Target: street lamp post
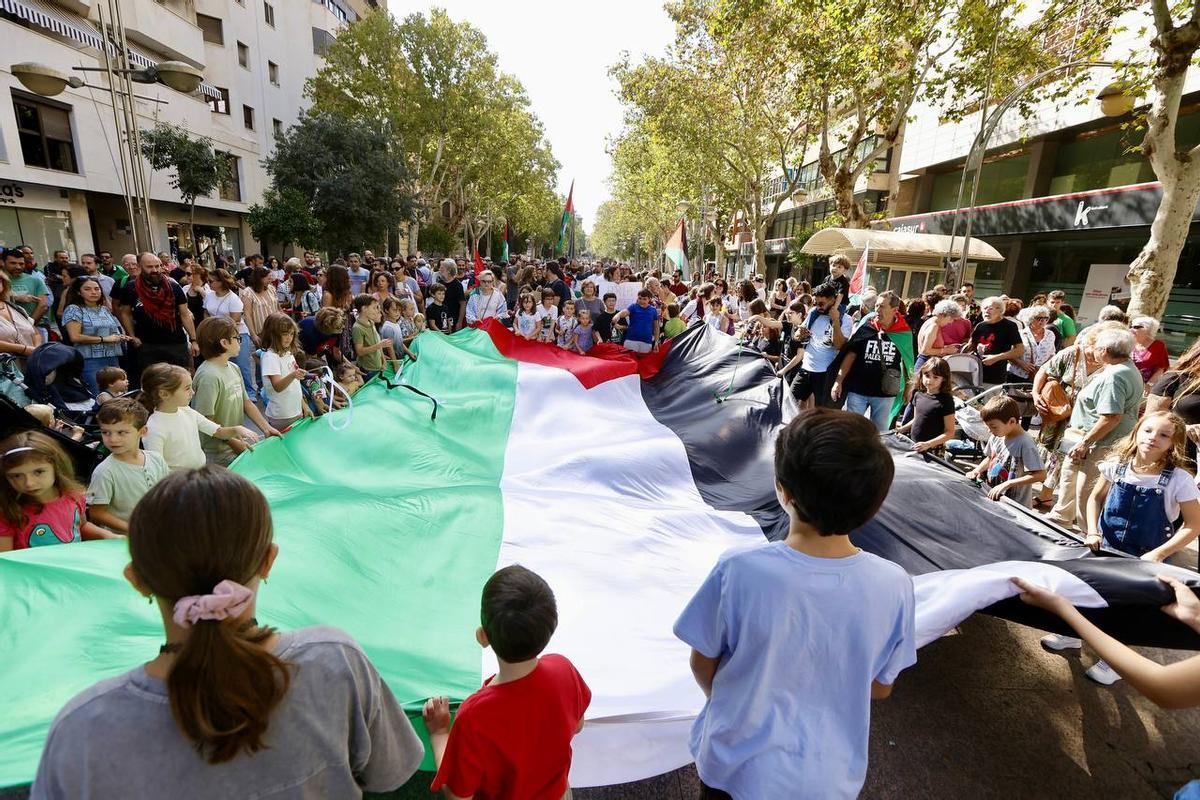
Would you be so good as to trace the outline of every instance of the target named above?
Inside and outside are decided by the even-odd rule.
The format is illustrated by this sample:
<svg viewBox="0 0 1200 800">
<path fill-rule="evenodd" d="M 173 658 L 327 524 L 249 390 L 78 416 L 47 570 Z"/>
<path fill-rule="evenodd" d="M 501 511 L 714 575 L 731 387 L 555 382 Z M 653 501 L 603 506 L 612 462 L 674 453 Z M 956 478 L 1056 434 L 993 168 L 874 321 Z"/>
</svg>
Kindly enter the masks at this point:
<svg viewBox="0 0 1200 800">
<path fill-rule="evenodd" d="M 949 282 L 957 286 L 962 279 L 969 254 L 972 225 L 984 156 L 989 141 L 1004 114 L 1031 89 L 1042 84 L 1047 78 L 1057 73 L 1073 69 L 1112 68 L 1116 64 L 1106 61 L 1076 61 L 1049 68 L 1035 75 L 1004 98 L 989 115 L 985 116 L 968 153 L 961 178 L 946 258 L 947 264 L 951 263 L 957 231 L 958 219 L 967 172 L 973 172 L 971 195 L 965 218 L 965 230 L 961 252 L 956 267 L 947 269 Z M 1119 85 L 1113 84 L 1099 92 L 1102 111 L 1107 117 L 1120 117 L 1132 110 L 1133 100 Z"/>
<path fill-rule="evenodd" d="M 153 238 L 149 226 L 148 180 L 145 174 L 140 149 L 140 139 L 135 98 L 161 103 L 166 101 L 135 95 L 133 84 L 162 84 L 181 93 L 195 92 L 203 80 L 202 72 L 189 64 L 178 61 L 165 61 L 149 68 L 135 69 L 130 67 L 125 30 L 117 0 L 108 0 L 108 20 L 102 6 L 97 6 L 100 30 L 105 45 L 102 49 L 104 67 L 73 66 L 72 70 L 82 72 L 104 72 L 107 76 L 107 87 L 92 86 L 81 79 L 46 65 L 29 62 L 13 64 L 10 71 L 28 90 L 42 96 L 51 97 L 62 93 L 68 86 L 77 89 L 85 86 L 109 91 L 116 137 L 123 146 L 118 147 L 125 204 L 133 230 L 135 249 L 139 252 L 153 248 Z"/>
</svg>

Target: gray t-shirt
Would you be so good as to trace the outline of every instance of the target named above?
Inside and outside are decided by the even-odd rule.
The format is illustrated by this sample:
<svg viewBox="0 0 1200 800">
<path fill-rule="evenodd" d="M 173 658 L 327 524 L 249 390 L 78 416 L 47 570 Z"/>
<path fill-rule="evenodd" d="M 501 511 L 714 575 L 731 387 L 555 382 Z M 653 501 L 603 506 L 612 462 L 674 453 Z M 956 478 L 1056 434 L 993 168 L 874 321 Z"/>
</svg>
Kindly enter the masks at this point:
<svg viewBox="0 0 1200 800">
<path fill-rule="evenodd" d="M 1044 469 L 1035 441 L 1028 433 L 1022 433 L 1010 439 L 991 435 L 985 449 L 985 462 L 987 466 L 983 478 L 988 486 L 995 487 L 1006 481 L 1018 478 L 1028 473 Z M 1032 485 L 1025 485 L 1017 488 L 1007 490 L 1005 495 L 1022 505 L 1028 507 L 1032 505 Z"/>
<path fill-rule="evenodd" d="M 292 678 L 288 693 L 271 717 L 264 750 L 219 764 L 208 764 L 181 732 L 172 716 L 165 683 L 148 675 L 143 666 L 92 686 L 68 702 L 52 724 L 30 797 L 38 798 L 160 798 L 174 794 L 194 798 L 359 798 L 363 791 L 386 792 L 401 786 L 417 769 L 425 751 L 406 715 L 355 640 L 336 628 L 319 626 L 282 634 L 274 652 L 290 665 Z"/>
</svg>

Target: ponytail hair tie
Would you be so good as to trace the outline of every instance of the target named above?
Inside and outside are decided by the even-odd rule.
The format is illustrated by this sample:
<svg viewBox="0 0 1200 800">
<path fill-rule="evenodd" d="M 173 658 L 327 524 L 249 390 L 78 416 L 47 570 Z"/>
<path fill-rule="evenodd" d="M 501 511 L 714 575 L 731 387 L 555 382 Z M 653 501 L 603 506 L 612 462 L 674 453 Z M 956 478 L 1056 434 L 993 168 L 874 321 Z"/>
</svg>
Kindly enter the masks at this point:
<svg viewBox="0 0 1200 800">
<path fill-rule="evenodd" d="M 173 621 L 181 627 L 188 628 L 200 621 L 212 620 L 217 621 L 238 617 L 250 607 L 254 597 L 253 591 L 242 585 L 230 580 L 224 580 L 215 586 L 211 594 L 186 596 L 178 600 L 174 606 Z"/>
</svg>

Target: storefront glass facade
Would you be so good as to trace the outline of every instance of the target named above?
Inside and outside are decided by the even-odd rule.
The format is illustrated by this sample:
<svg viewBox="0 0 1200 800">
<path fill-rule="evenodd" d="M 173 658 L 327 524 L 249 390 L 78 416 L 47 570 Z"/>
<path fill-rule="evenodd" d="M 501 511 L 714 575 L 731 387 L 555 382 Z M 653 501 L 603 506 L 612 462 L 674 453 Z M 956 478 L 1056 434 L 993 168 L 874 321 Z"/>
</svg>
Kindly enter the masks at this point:
<svg viewBox="0 0 1200 800">
<path fill-rule="evenodd" d="M 186 222 L 173 222 L 166 224 L 172 257 L 179 260 L 181 253 L 195 256 L 210 268 L 218 255 L 231 264 L 235 262 L 236 258 L 243 254 L 240 229 L 235 226 L 225 226 L 197 224 L 195 228 L 196 242 L 193 239 L 190 227 Z"/>
<path fill-rule="evenodd" d="M 72 261 L 78 259 L 68 211 L 2 207 L 0 211 L 0 246 L 6 247 L 22 244 L 32 247 L 39 264 L 48 261 L 55 250 L 66 249 Z"/>
</svg>

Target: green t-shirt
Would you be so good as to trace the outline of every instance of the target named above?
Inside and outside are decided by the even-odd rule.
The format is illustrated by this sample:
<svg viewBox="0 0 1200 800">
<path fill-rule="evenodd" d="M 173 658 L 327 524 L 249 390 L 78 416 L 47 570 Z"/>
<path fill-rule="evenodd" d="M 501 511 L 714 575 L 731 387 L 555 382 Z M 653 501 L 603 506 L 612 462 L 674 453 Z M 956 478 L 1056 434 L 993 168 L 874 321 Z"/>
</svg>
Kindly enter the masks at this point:
<svg viewBox="0 0 1200 800">
<path fill-rule="evenodd" d="M 1130 360 L 1119 364 L 1109 364 L 1098 371 L 1078 395 L 1075 403 L 1070 422 L 1070 427 L 1085 431 L 1091 429 L 1102 415 L 1121 414 L 1121 422 L 1093 445 L 1102 448 L 1107 447 L 1126 435 L 1135 427 L 1142 398 L 1144 383 L 1140 373 Z"/>
<path fill-rule="evenodd" d="M 28 294 L 37 297 L 45 297 L 49 303 L 50 293 L 41 273 L 35 272 L 33 273 L 24 273 L 11 279 L 11 294 L 16 295 Z M 38 303 L 21 302 L 16 304 L 24 310 L 32 317 Z"/>
<path fill-rule="evenodd" d="M 675 317 L 667 320 L 663 327 L 663 333 L 665 337 L 670 338 L 682 333 L 685 329 L 686 325 L 681 317 Z"/>
<path fill-rule="evenodd" d="M 223 427 L 242 425 L 244 421 L 246 395 L 239 367 L 234 362 L 227 362 L 222 368 L 215 361 L 207 360 L 198 367 L 193 380 L 194 395 L 191 406 L 202 415 L 211 418 Z M 203 450 L 209 454 L 225 456 L 232 452 L 227 442 L 200 432 Z"/>
<path fill-rule="evenodd" d="M 355 345 L 370 346 L 378 343 L 380 339 L 378 332 L 373 324 L 364 320 L 355 323 L 352 332 L 352 340 Z M 362 369 L 368 371 L 381 371 L 383 367 L 383 355 L 381 350 L 358 356 L 355 363 Z"/>
<path fill-rule="evenodd" d="M 1056 323 L 1063 338 L 1068 339 L 1077 335 L 1077 327 L 1076 322 L 1064 313 L 1059 312 L 1057 318 Z"/>
</svg>

